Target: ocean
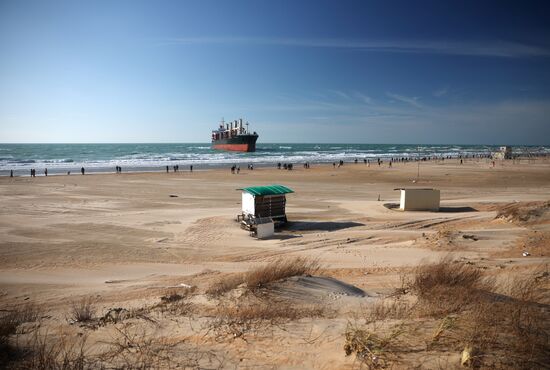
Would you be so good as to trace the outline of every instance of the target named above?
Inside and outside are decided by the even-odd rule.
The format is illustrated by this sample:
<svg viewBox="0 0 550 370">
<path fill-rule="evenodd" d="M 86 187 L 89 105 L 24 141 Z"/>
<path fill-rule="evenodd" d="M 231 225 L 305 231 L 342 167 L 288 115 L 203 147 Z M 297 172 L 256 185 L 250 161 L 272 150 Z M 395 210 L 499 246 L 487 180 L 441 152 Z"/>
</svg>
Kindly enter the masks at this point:
<svg viewBox="0 0 550 370">
<path fill-rule="evenodd" d="M 12 169 L 15 175 L 28 175 L 32 167 L 41 175 L 46 167 L 51 174 L 79 172 L 81 167 L 85 167 L 87 173 L 98 172 L 115 172 L 115 166 L 121 166 L 123 171 L 165 171 L 165 167 L 179 165 L 181 170 L 187 170 L 189 165 L 193 165 L 195 170 L 231 166 L 235 164 L 242 166 L 250 163 L 256 166 L 269 166 L 278 163 L 292 163 L 296 166 L 305 162 L 316 163 L 330 163 L 341 160 L 346 161 L 395 157 L 407 157 L 411 158 L 430 156 L 470 156 L 476 154 L 488 154 L 498 149 L 498 146 L 478 145 L 436 145 L 370 144 L 293 144 L 257 143 L 257 152 L 251 153 L 228 152 L 212 150 L 209 143 L 161 144 L 0 144 L 0 175 L 7 176 Z M 550 154 L 550 146 L 518 146 L 513 148 L 514 153 Z"/>
</svg>

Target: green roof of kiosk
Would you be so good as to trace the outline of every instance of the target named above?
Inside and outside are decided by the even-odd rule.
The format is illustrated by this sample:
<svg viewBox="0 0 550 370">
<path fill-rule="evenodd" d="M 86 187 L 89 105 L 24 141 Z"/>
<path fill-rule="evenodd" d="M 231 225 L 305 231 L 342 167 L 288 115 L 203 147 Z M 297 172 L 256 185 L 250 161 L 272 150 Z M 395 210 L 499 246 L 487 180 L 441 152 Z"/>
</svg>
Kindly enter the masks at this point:
<svg viewBox="0 0 550 370">
<path fill-rule="evenodd" d="M 259 186 L 249 187 L 238 189 L 256 196 L 280 195 L 294 192 L 293 190 L 287 187 L 282 185 L 278 185 L 274 184 L 275 185 Z"/>
</svg>

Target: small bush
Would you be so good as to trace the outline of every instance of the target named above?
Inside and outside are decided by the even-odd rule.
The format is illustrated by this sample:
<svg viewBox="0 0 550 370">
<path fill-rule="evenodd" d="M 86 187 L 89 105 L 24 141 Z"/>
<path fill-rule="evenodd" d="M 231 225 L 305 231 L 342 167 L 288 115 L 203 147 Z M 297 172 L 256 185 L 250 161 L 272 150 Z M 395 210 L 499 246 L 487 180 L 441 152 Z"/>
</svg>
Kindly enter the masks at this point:
<svg viewBox="0 0 550 370">
<path fill-rule="evenodd" d="M 92 321 L 96 312 L 95 301 L 90 297 L 85 297 L 78 301 L 74 301 L 71 306 L 69 315 L 69 319 L 70 319 L 76 322 L 84 323 Z"/>
<path fill-rule="evenodd" d="M 40 312 L 34 304 L 29 304 L 22 306 L 9 308 L 0 314 L 0 364 L 9 362 L 11 357 L 15 356 L 20 352 L 20 348 L 18 348 L 17 344 L 10 343 L 10 337 L 18 334 L 19 328 L 24 323 L 37 321 L 39 318 Z"/>
<path fill-rule="evenodd" d="M 197 288 L 193 287 L 179 292 L 173 291 L 167 292 L 167 294 L 161 297 L 161 302 L 153 307 L 155 309 L 160 309 L 161 312 L 168 312 L 174 315 L 187 315 L 192 312 L 193 308 L 193 304 L 187 300 L 190 296 Z"/>
<path fill-rule="evenodd" d="M 345 334 L 345 339 L 344 350 L 347 356 L 355 354 L 357 359 L 369 369 L 376 369 L 385 368 L 391 365 L 391 363 L 397 360 L 396 353 L 401 352 L 401 337 L 405 333 L 405 329 L 402 324 L 396 325 L 389 329 L 389 333 L 385 335 L 379 334 L 377 328 L 364 326 L 360 327 L 349 322 Z"/>
<path fill-rule="evenodd" d="M 137 326 L 128 324 L 115 327 L 115 334 L 111 341 L 107 342 L 108 349 L 99 356 L 103 362 L 107 364 L 109 369 L 171 369 L 175 368 L 192 369 L 212 368 L 217 369 L 222 368 L 224 358 L 211 351 L 192 345 L 188 339 L 178 336 L 172 338 L 159 335 L 156 331 L 143 326 Z"/>
<path fill-rule="evenodd" d="M 236 288 L 240 285 L 243 284 L 245 279 L 244 274 L 240 274 L 227 275 L 218 279 L 211 284 L 206 291 L 206 294 L 212 297 L 217 297 L 222 295 Z"/>
<path fill-rule="evenodd" d="M 470 265 L 465 264 L 446 258 L 436 263 L 419 266 L 414 272 L 414 276 L 412 282 L 411 287 L 415 293 L 422 297 L 429 297 L 434 291 L 441 288 L 448 289 L 458 288 L 475 289 L 480 287 L 482 274 L 480 270 Z"/>
<path fill-rule="evenodd" d="M 319 307 L 293 304 L 283 300 L 263 299 L 259 299 L 252 297 L 241 297 L 241 298 L 222 303 L 214 312 L 214 318 L 208 324 L 208 331 L 213 332 L 217 340 L 223 340 L 228 337 L 245 339 L 246 335 L 251 333 L 255 334 L 279 327 L 288 322 L 309 317 L 321 317 L 325 315 L 326 311 L 324 307 Z"/>
<path fill-rule="evenodd" d="M 57 337 L 53 337 L 45 333 L 41 333 L 37 331 L 25 347 L 26 355 L 11 365 L 13 369 L 50 369 L 54 370 L 75 369 L 81 370 L 94 369 L 102 369 L 103 367 L 98 363 L 98 359 L 88 354 L 86 350 L 87 337 L 68 337 L 64 335 Z"/>
<path fill-rule="evenodd" d="M 539 368 L 550 358 L 550 325 L 547 318 L 548 308 L 544 303 L 548 298 L 548 292 L 545 288 L 548 279 L 539 279 L 535 273 L 509 280 L 507 285 L 499 288 L 492 281 L 484 279 L 481 273 L 472 266 L 455 263 L 440 263 L 419 267 L 413 280 L 413 290 L 419 294 L 419 298 L 421 314 L 428 312 L 433 316 L 441 319 L 438 327 L 429 341 L 430 346 L 441 345 L 447 348 L 468 348 L 472 354 L 469 364 L 474 367 L 526 369 Z"/>
<path fill-rule="evenodd" d="M 4 345 L 7 341 L 10 335 L 12 335 L 16 333 L 18 327 L 23 323 L 36 321 L 39 317 L 40 313 L 37 307 L 33 303 L 18 307 L 12 307 L 5 310 L 0 316 L 0 345 Z"/>
<path fill-rule="evenodd" d="M 212 297 L 218 297 L 236 288 L 243 283 L 248 290 L 256 290 L 264 287 L 268 284 L 289 277 L 309 274 L 313 274 L 320 269 L 320 262 L 316 259 L 311 259 L 303 257 L 297 257 L 290 259 L 285 259 L 281 258 L 267 264 L 267 265 L 252 269 L 243 274 L 236 274 L 225 276 L 220 278 L 210 285 L 206 292 L 206 294 Z"/>
<path fill-rule="evenodd" d="M 479 300 L 484 291 L 492 288 L 491 282 L 483 279 L 482 271 L 473 266 L 458 261 L 454 261 L 448 258 L 445 258 L 435 263 L 419 266 L 413 271 L 413 275 L 410 283 L 410 291 L 418 295 L 420 306 L 416 308 L 421 316 L 429 316 L 442 317 L 458 311 L 465 310 L 469 305 L 474 304 Z"/>
<path fill-rule="evenodd" d="M 264 266 L 255 269 L 248 272 L 245 277 L 246 286 L 252 290 L 264 287 L 269 283 L 285 278 L 296 276 L 316 273 L 320 268 L 320 262 L 316 259 L 310 259 L 303 257 L 297 257 L 293 259 L 278 259 Z"/>
<path fill-rule="evenodd" d="M 365 318 L 367 322 L 371 322 L 383 320 L 396 319 L 403 319 L 408 318 L 411 316 L 413 308 L 408 302 L 402 300 L 389 298 L 385 300 L 378 301 L 366 307 L 364 314 L 364 318 Z"/>
</svg>

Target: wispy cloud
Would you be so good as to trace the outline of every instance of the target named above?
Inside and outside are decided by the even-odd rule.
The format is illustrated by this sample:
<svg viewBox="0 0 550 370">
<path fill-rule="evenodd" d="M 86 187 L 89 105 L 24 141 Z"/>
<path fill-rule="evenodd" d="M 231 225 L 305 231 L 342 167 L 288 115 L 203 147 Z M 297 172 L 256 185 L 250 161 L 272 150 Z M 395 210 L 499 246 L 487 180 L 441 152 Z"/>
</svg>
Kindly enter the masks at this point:
<svg viewBox="0 0 550 370">
<path fill-rule="evenodd" d="M 339 97 L 343 99 L 350 100 L 351 100 L 351 97 L 346 93 L 340 90 L 330 90 L 330 92 Z"/>
<path fill-rule="evenodd" d="M 420 53 L 475 56 L 512 58 L 531 57 L 550 57 L 550 49 L 544 47 L 504 41 L 456 41 L 434 40 L 367 40 L 343 39 L 282 38 L 254 37 L 235 37 L 191 37 L 169 38 L 157 40 L 159 45 L 191 45 L 214 44 L 260 46 L 277 46 L 323 48 L 338 48 L 353 49 L 374 52 L 409 53 Z"/>
<path fill-rule="evenodd" d="M 423 108 L 423 106 L 418 102 L 419 98 L 417 97 L 409 97 L 392 93 L 388 92 L 387 96 L 398 101 L 406 103 L 414 107 L 419 108 Z"/>
<path fill-rule="evenodd" d="M 355 92 L 354 94 L 358 99 L 364 103 L 368 104 L 372 104 L 373 102 L 373 100 L 371 98 L 371 97 L 365 95 L 359 92 Z"/>
<path fill-rule="evenodd" d="M 437 97 L 441 97 L 447 94 L 448 92 L 448 87 L 443 87 L 433 92 L 433 95 Z"/>
</svg>

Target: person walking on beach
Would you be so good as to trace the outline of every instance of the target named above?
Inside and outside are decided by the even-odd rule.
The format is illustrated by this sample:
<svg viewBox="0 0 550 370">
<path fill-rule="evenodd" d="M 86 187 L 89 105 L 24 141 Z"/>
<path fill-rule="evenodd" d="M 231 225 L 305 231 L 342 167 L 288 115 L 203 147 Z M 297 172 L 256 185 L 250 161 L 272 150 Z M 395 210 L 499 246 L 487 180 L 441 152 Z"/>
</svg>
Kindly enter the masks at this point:
<svg viewBox="0 0 550 370">
<path fill-rule="evenodd" d="M 236 168 L 237 172 L 238 175 L 240 172 L 240 166 L 237 166 L 237 170 Z"/>
<path fill-rule="evenodd" d="M 48 176 L 48 172 L 47 168 L 45 168 L 44 173 L 46 177 Z"/>
<path fill-rule="evenodd" d="M 193 172 L 193 165 L 190 165 L 190 172 Z"/>
<path fill-rule="evenodd" d="M 169 167 L 167 164 L 166 169 L 166 173 L 169 173 Z"/>
<path fill-rule="evenodd" d="M 14 178 L 13 177 L 13 170 L 11 170 L 10 173 L 10 177 Z"/>
<path fill-rule="evenodd" d="M 81 167 L 81 174 L 84 175 L 85 175 L 85 168 L 83 167 Z"/>
</svg>

